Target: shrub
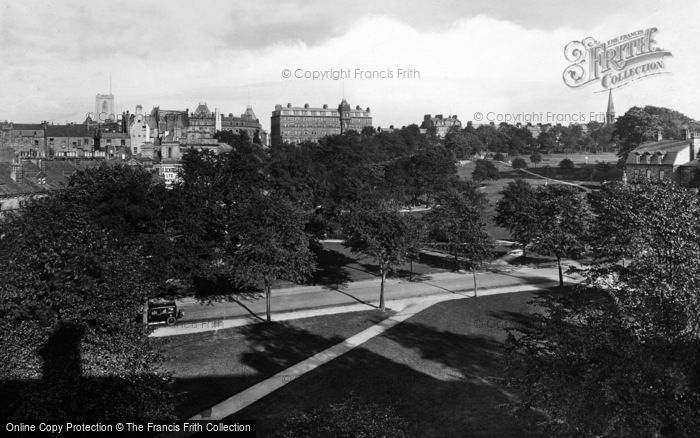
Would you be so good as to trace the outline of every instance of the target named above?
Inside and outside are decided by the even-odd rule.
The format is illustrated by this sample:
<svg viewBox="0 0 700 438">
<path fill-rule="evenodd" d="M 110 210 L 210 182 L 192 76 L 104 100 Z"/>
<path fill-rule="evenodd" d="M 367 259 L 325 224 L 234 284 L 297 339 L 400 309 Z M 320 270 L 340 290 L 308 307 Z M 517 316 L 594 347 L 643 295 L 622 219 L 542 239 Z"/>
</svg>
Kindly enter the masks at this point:
<svg viewBox="0 0 700 438">
<path fill-rule="evenodd" d="M 573 169 L 575 166 L 572 160 L 568 159 L 569 158 L 565 158 L 559 162 L 558 166 L 563 169 Z"/>
<path fill-rule="evenodd" d="M 511 164 L 514 169 L 524 169 L 528 167 L 526 162 L 525 159 L 519 157 L 512 160 Z"/>
</svg>

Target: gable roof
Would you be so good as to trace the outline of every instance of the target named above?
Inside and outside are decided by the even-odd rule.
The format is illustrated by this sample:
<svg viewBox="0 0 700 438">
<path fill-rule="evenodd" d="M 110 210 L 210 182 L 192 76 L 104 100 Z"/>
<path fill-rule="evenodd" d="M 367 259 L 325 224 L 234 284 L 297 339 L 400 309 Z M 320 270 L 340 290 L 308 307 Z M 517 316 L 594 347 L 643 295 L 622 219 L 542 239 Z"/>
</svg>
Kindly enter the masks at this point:
<svg viewBox="0 0 700 438">
<path fill-rule="evenodd" d="M 87 160 L 79 162 L 56 160 L 45 160 L 43 172 L 34 162 L 27 160 L 22 161 L 24 177 L 21 181 L 16 182 L 11 179 L 11 163 L 0 163 L 0 197 L 9 197 L 19 195 L 28 195 L 62 188 L 66 186 L 69 177 L 78 170 L 81 170 L 99 165 L 98 161 Z M 42 177 L 45 178 L 46 184 L 38 184 L 37 179 Z"/>
<path fill-rule="evenodd" d="M 687 154 L 685 161 L 690 161 L 690 157 L 689 152 L 686 153 L 690 146 L 689 140 L 663 140 L 661 141 L 651 141 L 643 143 L 628 154 L 626 164 L 661 164 L 668 165 L 675 164 L 679 154 L 683 153 Z M 637 163 L 637 158 L 644 156 L 658 156 L 662 157 L 661 163 L 656 160 L 652 163 L 647 162 L 643 163 Z"/>
<path fill-rule="evenodd" d="M 71 124 L 67 125 L 47 125 L 45 137 L 86 137 L 93 138 L 94 134 L 93 130 L 89 128 L 87 124 Z"/>
</svg>

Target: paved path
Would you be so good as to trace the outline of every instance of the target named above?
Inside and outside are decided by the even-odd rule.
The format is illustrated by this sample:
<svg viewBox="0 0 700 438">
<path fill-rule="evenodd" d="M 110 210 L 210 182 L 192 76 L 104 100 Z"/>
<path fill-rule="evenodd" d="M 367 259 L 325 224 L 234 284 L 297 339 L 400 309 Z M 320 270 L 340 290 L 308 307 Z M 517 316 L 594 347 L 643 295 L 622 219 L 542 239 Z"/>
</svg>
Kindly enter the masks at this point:
<svg viewBox="0 0 700 438">
<path fill-rule="evenodd" d="M 429 297 L 417 298 L 413 301 L 402 306 L 391 306 L 397 313 L 377 324 L 295 365 L 284 370 L 261 382 L 191 417 L 190 420 L 219 420 L 232 415 L 291 382 L 303 375 L 334 359 L 339 357 L 420 312 L 437 303 L 450 300 L 469 298 L 472 294 L 464 293 L 455 293 Z M 559 283 L 555 279 L 551 279 L 549 283 L 541 286 L 525 285 L 497 288 L 482 292 L 482 296 L 536 290 Z"/>
<path fill-rule="evenodd" d="M 545 179 L 548 181 L 552 181 L 557 183 L 562 184 L 573 186 L 584 190 L 587 192 L 592 192 L 592 189 L 583 186 L 579 184 L 574 183 L 556 179 L 540 175 L 530 171 L 523 169 L 516 169 L 520 171 L 536 177 L 539 178 Z"/>
<path fill-rule="evenodd" d="M 376 308 L 379 292 L 379 280 L 366 280 L 352 283 L 336 288 L 324 286 L 306 286 L 272 290 L 272 320 L 283 320 Z M 223 329 L 260 322 L 260 318 L 252 315 L 264 315 L 265 303 L 263 296 L 255 296 L 246 301 L 215 303 L 211 305 L 203 304 L 194 299 L 185 299 L 180 301 L 179 305 L 185 312 L 186 317 L 173 327 L 160 326 L 150 336 L 159 337 Z M 398 302 L 417 298 L 466 292 L 470 293 L 474 284 L 471 273 L 444 272 L 432 274 L 419 281 L 410 282 L 405 279 L 388 279 L 385 289 L 386 301 Z M 539 268 L 520 267 L 511 271 L 491 272 L 482 272 L 477 274 L 478 290 L 525 285 L 536 285 L 556 279 L 557 272 L 556 268 Z"/>
</svg>

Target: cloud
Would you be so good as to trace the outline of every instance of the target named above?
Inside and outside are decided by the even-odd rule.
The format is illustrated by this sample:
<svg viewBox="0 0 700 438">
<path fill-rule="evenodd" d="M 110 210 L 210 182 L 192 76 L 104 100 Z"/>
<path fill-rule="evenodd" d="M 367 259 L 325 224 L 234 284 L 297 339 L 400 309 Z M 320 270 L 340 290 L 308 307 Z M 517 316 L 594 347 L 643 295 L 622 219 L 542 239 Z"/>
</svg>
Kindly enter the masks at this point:
<svg viewBox="0 0 700 438">
<path fill-rule="evenodd" d="M 629 11 L 627 7 L 595 0 L 591 7 L 543 1 L 521 4 L 443 1 L 433 2 L 368 1 L 338 2 L 269 1 L 247 2 L 202 1 L 90 3 L 0 3 L 0 93 L 4 104 L 0 119 L 78 121 L 92 108 L 95 94 L 107 92 L 111 73 L 118 107 L 132 110 L 136 104 L 185 109 L 203 101 L 228 113 L 242 113 L 250 95 L 255 111 L 266 127 L 275 104 L 337 105 L 344 93 L 352 105 L 371 106 L 376 125 L 419 123 L 424 113 L 457 113 L 465 123 L 477 112 L 598 111 L 605 108 L 606 98 L 589 90 L 571 90 L 564 86 L 560 75 L 567 64 L 562 51 L 567 42 L 589 36 L 604 39 L 641 28 L 659 27 L 658 41 L 675 54 L 669 62 L 670 77 L 649 80 L 615 93 L 617 111 L 635 104 L 651 104 L 673 107 L 697 118 L 698 93 L 692 87 L 700 65 L 693 54 L 699 31 L 689 26 L 678 26 L 678 9 L 691 17 L 699 13 L 697 4 L 648 8 L 644 0 Z M 420 79 L 356 79 L 318 81 L 281 78 L 283 68 L 307 70 L 356 69 L 372 71 L 414 69 L 420 72 Z"/>
</svg>

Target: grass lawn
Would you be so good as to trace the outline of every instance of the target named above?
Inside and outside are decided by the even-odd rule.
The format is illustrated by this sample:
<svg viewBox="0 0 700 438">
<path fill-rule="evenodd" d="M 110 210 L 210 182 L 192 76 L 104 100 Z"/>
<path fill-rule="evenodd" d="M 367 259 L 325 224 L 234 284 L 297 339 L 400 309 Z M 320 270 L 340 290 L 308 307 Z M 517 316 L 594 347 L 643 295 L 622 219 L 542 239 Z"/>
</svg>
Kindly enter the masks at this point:
<svg viewBox="0 0 700 438">
<path fill-rule="evenodd" d="M 172 373 L 174 380 L 171 388 L 176 397 L 176 415 L 181 418 L 187 418 L 319 352 L 379 322 L 391 314 L 374 311 L 368 311 L 324 316 L 267 324 L 259 324 L 211 332 L 152 339 L 153 343 L 162 350 L 165 357 L 164 369 Z"/>
<path fill-rule="evenodd" d="M 505 327 L 528 324 L 530 313 L 537 310 L 527 303 L 534 297 L 533 293 L 516 293 L 447 302 L 435 305 L 346 354 L 301 377 L 236 414 L 235 419 L 257 419 L 259 437 L 266 437 L 278 430 L 287 416 L 342 402 L 352 395 L 362 403 L 375 403 L 392 406 L 405 421 L 411 434 L 416 437 L 453 437 L 532 436 L 536 433 L 533 419 L 514 418 L 506 405 L 517 398 L 504 384 L 504 359 L 503 344 L 506 337 Z M 268 340 L 272 346 L 270 350 L 263 344 L 265 351 L 275 351 L 279 340 Z"/>
</svg>

